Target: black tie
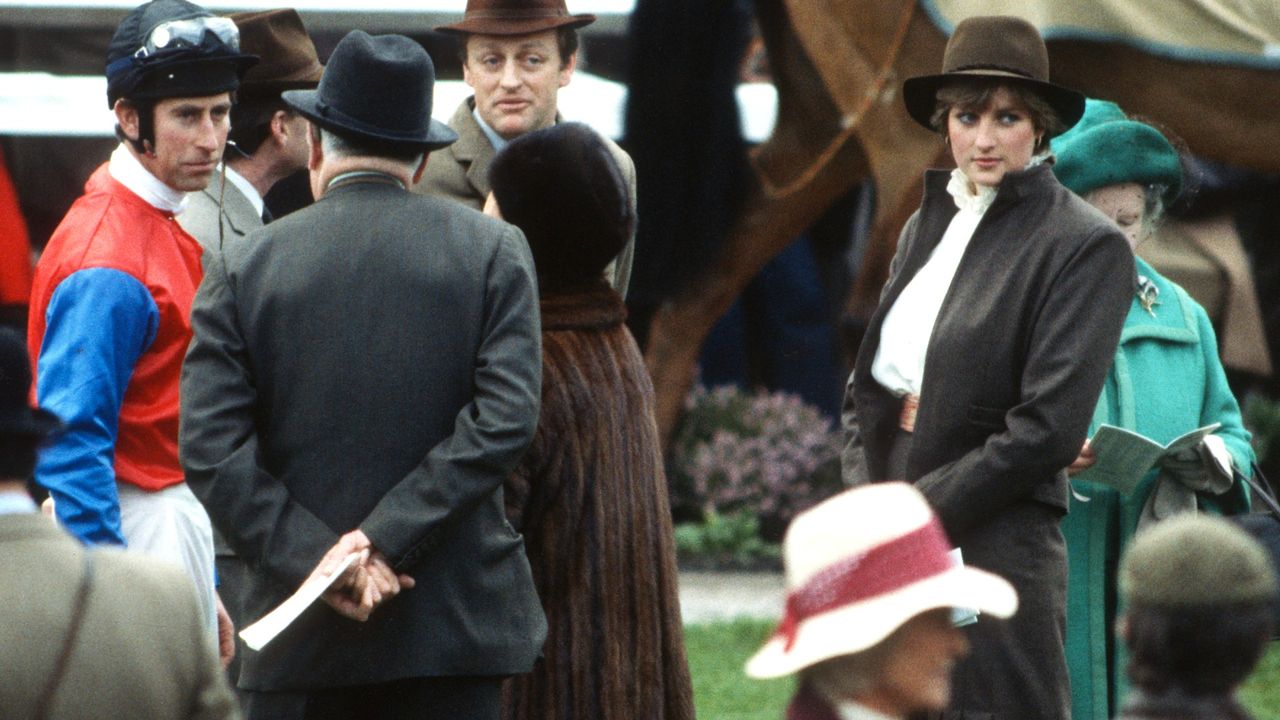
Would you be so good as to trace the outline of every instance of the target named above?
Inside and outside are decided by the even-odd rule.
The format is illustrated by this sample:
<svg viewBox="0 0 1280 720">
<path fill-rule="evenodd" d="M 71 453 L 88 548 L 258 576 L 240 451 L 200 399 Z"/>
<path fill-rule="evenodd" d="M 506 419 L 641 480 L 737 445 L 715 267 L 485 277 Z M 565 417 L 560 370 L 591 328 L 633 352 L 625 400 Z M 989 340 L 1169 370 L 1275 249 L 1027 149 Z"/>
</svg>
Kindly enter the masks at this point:
<svg viewBox="0 0 1280 720">
<path fill-rule="evenodd" d="M 273 220 L 273 216 L 269 209 L 264 205 L 261 216 L 262 221 L 264 225 L 269 223 Z"/>
</svg>

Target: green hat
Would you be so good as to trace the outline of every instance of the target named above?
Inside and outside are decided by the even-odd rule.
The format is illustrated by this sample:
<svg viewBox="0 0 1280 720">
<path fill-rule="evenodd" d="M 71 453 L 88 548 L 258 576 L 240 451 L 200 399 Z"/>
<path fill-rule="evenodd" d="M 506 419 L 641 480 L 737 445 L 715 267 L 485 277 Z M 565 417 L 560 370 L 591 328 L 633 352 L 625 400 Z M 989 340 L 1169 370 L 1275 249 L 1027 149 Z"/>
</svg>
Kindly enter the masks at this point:
<svg viewBox="0 0 1280 720">
<path fill-rule="evenodd" d="M 1117 184 L 1135 182 L 1143 185 L 1160 184 L 1168 187 L 1163 197 L 1167 205 L 1176 198 L 1182 187 L 1182 170 L 1178 152 L 1159 130 L 1147 124 L 1129 119 L 1115 103 L 1087 98 L 1084 114 L 1079 122 L 1067 132 L 1052 140 L 1052 149 L 1057 158 L 1052 168 L 1062 184 L 1077 194 L 1082 196 L 1092 190 Z"/>
<path fill-rule="evenodd" d="M 1173 516 L 1139 534 L 1122 561 L 1119 574 L 1120 592 L 1127 602 L 1149 606 L 1190 608 L 1273 601 L 1277 598 L 1277 581 L 1271 561 L 1264 548 L 1246 532 L 1220 517 L 1191 514 Z"/>
</svg>

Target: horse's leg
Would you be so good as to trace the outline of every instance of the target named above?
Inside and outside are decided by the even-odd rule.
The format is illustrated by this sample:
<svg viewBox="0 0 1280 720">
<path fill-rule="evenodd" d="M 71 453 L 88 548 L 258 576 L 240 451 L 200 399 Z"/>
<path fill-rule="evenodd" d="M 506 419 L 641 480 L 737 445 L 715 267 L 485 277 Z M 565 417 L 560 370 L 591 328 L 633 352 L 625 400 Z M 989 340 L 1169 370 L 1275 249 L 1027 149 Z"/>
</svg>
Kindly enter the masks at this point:
<svg viewBox="0 0 1280 720">
<path fill-rule="evenodd" d="M 800 192 L 785 198 L 768 198 L 758 186 L 751 194 L 747 210 L 740 218 L 727 240 L 722 255 L 707 275 L 681 296 L 664 304 L 653 317 L 645 356 L 657 397 L 657 418 L 661 438 L 667 441 L 682 413 L 684 400 L 692 385 L 702 342 L 713 326 L 765 264 L 804 231 L 865 173 L 865 161 L 858 146 L 851 143 Z"/>
<path fill-rule="evenodd" d="M 652 319 L 645 356 L 655 387 L 659 435 L 667 442 L 683 410 L 683 402 L 693 382 L 699 353 L 707 333 L 764 265 L 808 227 L 840 196 L 866 176 L 867 165 L 857 142 L 849 142 L 820 166 L 817 162 L 828 140 L 839 135 L 839 114 L 828 98 L 816 72 L 791 32 L 780 0 L 759 0 L 757 10 L 779 96 L 778 120 L 772 136 L 756 153 L 756 163 L 763 174 L 789 187 L 769 192 L 757 181 L 745 201 L 743 213 L 726 239 L 722 253 L 706 274 L 679 296 L 661 306 Z"/>
</svg>

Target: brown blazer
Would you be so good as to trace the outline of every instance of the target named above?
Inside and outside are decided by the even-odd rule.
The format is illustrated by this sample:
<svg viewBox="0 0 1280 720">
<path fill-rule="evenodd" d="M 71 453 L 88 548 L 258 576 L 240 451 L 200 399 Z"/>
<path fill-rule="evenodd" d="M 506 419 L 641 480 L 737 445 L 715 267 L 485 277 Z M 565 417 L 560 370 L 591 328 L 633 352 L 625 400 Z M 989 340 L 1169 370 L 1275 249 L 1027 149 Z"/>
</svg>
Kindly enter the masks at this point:
<svg viewBox="0 0 1280 720">
<path fill-rule="evenodd" d="M 488 178 L 488 168 L 497 152 L 472 114 L 474 106 L 474 98 L 468 98 L 458 108 L 447 124 L 460 135 L 455 143 L 431 154 L 423 179 L 415 188 L 415 192 L 451 198 L 476 210 L 481 210 L 491 189 Z M 629 282 L 634 254 L 635 232 L 633 228 L 630 238 L 613 262 L 605 269 L 605 278 L 625 298 Z M 628 154 L 609 138 L 603 138 L 620 170 L 627 188 L 631 207 L 636 208 L 636 177 L 634 163 Z M 557 115 L 556 121 L 560 123 L 564 119 Z"/>
<path fill-rule="evenodd" d="M 1020 612 L 1007 622 L 984 619 L 965 629 L 973 651 L 956 666 L 950 712 L 996 720 L 1066 720 L 1071 708 L 1064 650 L 1067 569 L 1065 543 L 1058 524 L 1067 507 L 1068 487 L 1064 470 L 1081 448 L 1131 300 L 1134 274 L 1132 253 L 1116 226 L 1057 182 L 1047 164 L 1007 175 L 966 249 L 930 336 L 920 401 L 905 474 L 929 499 L 967 564 L 1000 574 L 1012 582 L 1020 597 Z M 901 403 L 870 375 L 885 315 L 931 254 L 957 210 L 946 188 L 949 172 L 930 171 L 921 209 L 904 228 L 879 307 L 872 318 L 847 389 L 843 417 L 847 440 L 842 459 L 845 479 L 852 484 L 885 480 Z"/>
<path fill-rule="evenodd" d="M 63 678 L 51 696 L 48 719 L 85 717 L 212 720 L 239 717 L 238 709 L 202 621 L 190 580 L 177 568 L 151 559 L 113 549 L 87 550 L 77 541 L 40 514 L 0 515 L 0 649 L 0 712 L 7 718 L 31 718 L 39 698 L 45 691 L 68 632 L 74 600 L 86 571 L 86 551 L 91 559 L 91 583 Z"/>
<path fill-rule="evenodd" d="M 1133 291 L 1134 265 L 1131 252 L 1116 226 L 1060 185 L 1047 164 L 1009 175 L 967 247 L 931 335 L 907 476 L 926 494 L 953 538 L 1016 500 L 1031 498 L 1066 511 L 1068 488 L 1064 469 L 1078 454 L 1114 352 Z M 843 460 L 845 479 L 852 484 L 885 479 L 888 449 L 897 425 L 900 403 L 870 375 L 885 315 L 933 251 L 957 209 L 946 191 L 949 172 L 929 171 L 923 205 L 904 228 L 880 304 L 872 318 L 846 390 L 843 418 L 847 439 Z"/>
</svg>

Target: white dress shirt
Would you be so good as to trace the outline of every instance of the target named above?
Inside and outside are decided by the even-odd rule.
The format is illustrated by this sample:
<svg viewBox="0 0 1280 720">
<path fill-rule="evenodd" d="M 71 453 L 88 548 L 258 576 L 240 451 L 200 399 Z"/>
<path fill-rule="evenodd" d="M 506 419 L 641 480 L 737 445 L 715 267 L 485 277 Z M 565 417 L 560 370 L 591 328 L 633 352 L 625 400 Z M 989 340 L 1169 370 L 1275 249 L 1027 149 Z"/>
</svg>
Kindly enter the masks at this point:
<svg viewBox="0 0 1280 720">
<path fill-rule="evenodd" d="M 263 215 L 265 205 L 264 199 L 250 181 L 229 166 L 220 166 L 220 169 L 225 171 L 226 180 L 234 185 L 250 203 L 259 217 Z M 209 187 L 209 191 L 216 195 L 221 195 L 217 186 L 219 180 L 216 173 Z"/>
<path fill-rule="evenodd" d="M 501 151 L 510 142 L 497 133 L 481 116 L 478 109 L 473 109 L 472 114 L 477 123 L 496 151 Z"/>
<path fill-rule="evenodd" d="M 960 170 L 955 169 L 946 188 L 953 198 L 958 210 L 925 264 L 909 282 L 887 313 L 880 331 L 880 341 L 871 369 L 872 376 L 883 386 L 898 396 L 909 394 L 919 395 L 925 370 L 926 353 L 937 317 L 968 244 L 978 224 L 996 196 L 995 187 L 977 186 L 977 193 L 970 192 L 970 182 Z"/>
<path fill-rule="evenodd" d="M 852 702 L 848 702 L 839 704 L 837 712 L 841 720 L 894 720 L 894 718 L 878 712 L 858 703 Z"/>
</svg>

